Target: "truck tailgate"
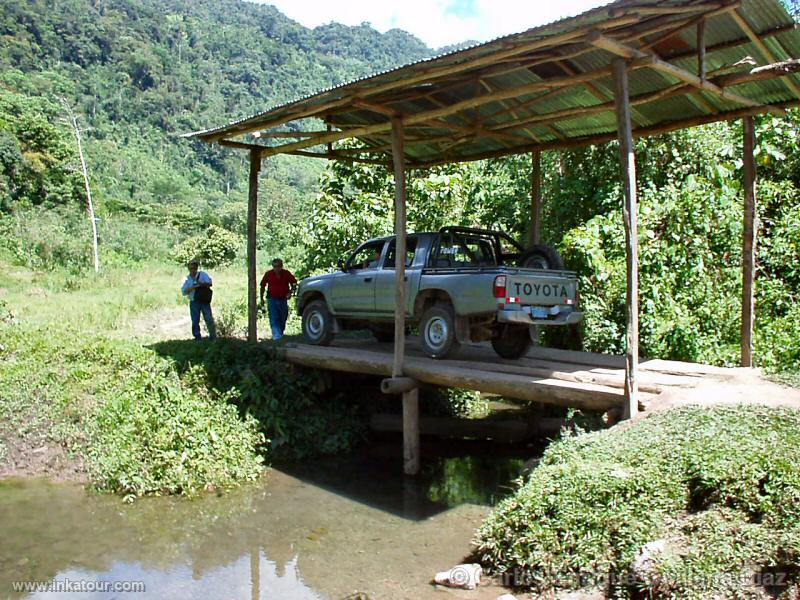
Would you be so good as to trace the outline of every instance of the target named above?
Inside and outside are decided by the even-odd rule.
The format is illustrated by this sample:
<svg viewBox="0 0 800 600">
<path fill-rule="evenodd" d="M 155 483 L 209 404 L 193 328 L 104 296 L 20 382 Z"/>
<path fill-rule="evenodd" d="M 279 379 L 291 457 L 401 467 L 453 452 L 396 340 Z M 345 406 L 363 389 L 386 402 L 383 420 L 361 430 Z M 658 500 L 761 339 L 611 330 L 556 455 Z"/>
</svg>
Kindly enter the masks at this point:
<svg viewBox="0 0 800 600">
<path fill-rule="evenodd" d="M 512 302 L 518 303 L 522 305 L 555 305 L 574 304 L 576 297 L 576 280 L 570 277 L 553 275 L 547 275 L 546 272 L 539 271 L 535 275 L 518 273 L 507 277 L 506 294 L 508 298 L 513 298 Z"/>
</svg>

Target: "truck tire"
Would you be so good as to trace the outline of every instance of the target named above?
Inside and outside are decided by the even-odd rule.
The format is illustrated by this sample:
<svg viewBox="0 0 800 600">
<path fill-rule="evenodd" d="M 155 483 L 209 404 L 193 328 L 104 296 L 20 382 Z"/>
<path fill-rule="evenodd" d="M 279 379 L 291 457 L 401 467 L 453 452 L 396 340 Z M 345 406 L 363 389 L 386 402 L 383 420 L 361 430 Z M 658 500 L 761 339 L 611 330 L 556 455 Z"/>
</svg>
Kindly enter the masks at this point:
<svg viewBox="0 0 800 600">
<path fill-rule="evenodd" d="M 530 347 L 531 341 L 529 331 L 527 326 L 512 326 L 506 325 L 501 330 L 500 334 L 491 340 L 492 347 L 499 356 L 506 359 L 517 359 L 524 355 Z"/>
<path fill-rule="evenodd" d="M 445 358 L 460 346 L 456 336 L 454 311 L 452 305 L 438 302 L 426 310 L 423 314 L 419 325 L 421 343 L 423 351 L 429 357 L 437 359 Z"/>
<path fill-rule="evenodd" d="M 324 300 L 314 300 L 304 308 L 302 316 L 302 330 L 305 338 L 310 344 L 324 346 L 329 345 L 333 339 L 334 335 L 334 318 L 330 313 Z"/>
<path fill-rule="evenodd" d="M 550 270 L 564 270 L 564 263 L 562 258 L 556 250 L 550 246 L 544 245 L 534 245 L 523 253 L 519 260 L 519 266 L 523 268 L 534 268 Z"/>
</svg>

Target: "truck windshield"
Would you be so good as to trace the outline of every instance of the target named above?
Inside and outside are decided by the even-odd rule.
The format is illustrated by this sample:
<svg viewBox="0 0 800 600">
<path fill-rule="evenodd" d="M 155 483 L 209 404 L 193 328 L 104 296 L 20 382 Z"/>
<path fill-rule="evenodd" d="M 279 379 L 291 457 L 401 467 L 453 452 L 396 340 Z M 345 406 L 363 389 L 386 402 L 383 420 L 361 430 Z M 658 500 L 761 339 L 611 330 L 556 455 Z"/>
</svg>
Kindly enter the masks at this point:
<svg viewBox="0 0 800 600">
<path fill-rule="evenodd" d="M 484 235 L 477 233 L 472 233 L 447 231 L 441 234 L 436 252 L 428 266 L 439 268 L 480 267 L 492 267 L 498 264 L 493 237 L 489 235 Z"/>
</svg>

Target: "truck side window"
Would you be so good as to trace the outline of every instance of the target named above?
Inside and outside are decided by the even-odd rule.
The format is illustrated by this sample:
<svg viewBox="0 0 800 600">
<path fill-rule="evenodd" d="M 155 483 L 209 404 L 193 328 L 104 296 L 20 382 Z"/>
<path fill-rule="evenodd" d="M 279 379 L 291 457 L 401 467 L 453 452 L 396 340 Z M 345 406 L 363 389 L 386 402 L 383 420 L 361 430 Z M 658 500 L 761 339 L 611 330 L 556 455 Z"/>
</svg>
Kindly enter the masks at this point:
<svg viewBox="0 0 800 600">
<path fill-rule="evenodd" d="M 409 237 L 407 239 L 406 258 L 405 265 L 407 269 L 412 266 L 416 254 L 417 244 L 417 238 L 413 237 Z M 395 248 L 396 246 L 394 241 L 392 241 L 383 264 L 383 269 L 395 269 Z"/>
<path fill-rule="evenodd" d="M 347 265 L 348 270 L 373 269 L 378 268 L 380 262 L 380 258 L 383 248 L 385 242 L 379 241 L 366 244 L 357 250 L 349 259 Z"/>
</svg>

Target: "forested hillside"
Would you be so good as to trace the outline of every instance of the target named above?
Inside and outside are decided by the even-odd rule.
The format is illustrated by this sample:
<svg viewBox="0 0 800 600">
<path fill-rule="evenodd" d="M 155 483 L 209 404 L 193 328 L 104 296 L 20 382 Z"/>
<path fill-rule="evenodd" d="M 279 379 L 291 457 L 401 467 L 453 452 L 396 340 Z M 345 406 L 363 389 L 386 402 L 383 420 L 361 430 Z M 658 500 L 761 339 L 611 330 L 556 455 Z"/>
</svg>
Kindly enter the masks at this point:
<svg viewBox="0 0 800 600">
<path fill-rule="evenodd" d="M 163 253 L 171 243 L 213 221 L 237 230 L 246 177 L 239 153 L 178 138 L 183 133 L 218 124 L 353 78 L 432 54 L 418 39 L 398 29 L 381 34 L 367 25 L 348 27 L 333 23 L 309 31 L 270 6 L 234 0 L 62 0 L 57 2 L 1 0 L 0 25 L 0 205 L 6 213 L 15 207 L 42 206 L 49 211 L 18 216 L 18 225 L 39 230 L 61 207 L 53 225 L 84 234 L 81 218 L 63 207 L 83 205 L 82 180 L 76 171 L 77 155 L 72 134 L 63 117 L 62 97 L 71 104 L 85 130 L 85 147 L 101 220 L 100 229 L 105 252 L 140 259 L 144 254 Z M 296 211 L 315 186 L 321 164 L 299 166 L 292 159 L 272 161 L 265 167 L 264 210 Z M 47 231 L 31 232 L 31 243 L 17 253 L 48 255 Z M 65 255 L 65 261 L 81 262 L 85 244 L 51 250 Z"/>
</svg>

